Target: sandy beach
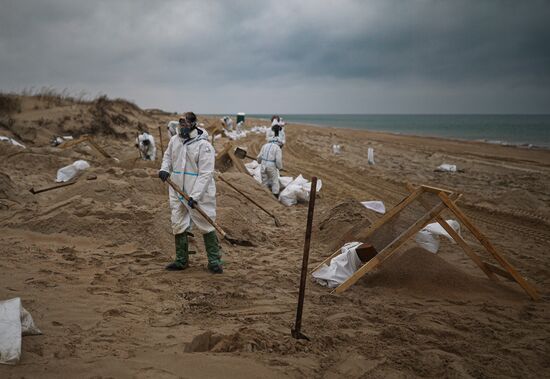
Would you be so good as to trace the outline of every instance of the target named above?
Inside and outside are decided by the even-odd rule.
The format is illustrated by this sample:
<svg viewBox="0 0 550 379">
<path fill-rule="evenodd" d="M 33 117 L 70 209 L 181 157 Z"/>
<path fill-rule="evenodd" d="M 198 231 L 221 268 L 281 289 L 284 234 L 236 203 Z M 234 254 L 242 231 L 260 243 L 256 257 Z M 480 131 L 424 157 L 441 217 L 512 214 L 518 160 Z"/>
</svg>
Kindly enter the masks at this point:
<svg viewBox="0 0 550 379">
<path fill-rule="evenodd" d="M 288 175 L 321 178 L 323 185 L 317 200 L 310 263 L 312 268 L 345 242 L 344 235 L 361 222 L 373 222 L 381 216 L 361 206 L 360 201 L 382 200 L 388 210 L 407 195 L 406 183 L 431 185 L 461 191 L 460 207 L 528 281 L 537 287 L 542 299 L 534 303 L 518 285 L 504 280 L 490 282 L 459 247 L 442 238 L 439 253 L 431 254 L 410 242 L 385 264 L 339 296 L 308 279 L 302 330 L 312 341 L 294 340 L 289 333 L 294 321 L 308 204 L 285 207 L 248 175 L 229 164 L 219 168 L 223 177 L 276 214 L 283 226 L 276 227 L 271 218 L 224 183 L 217 180 L 218 222 L 229 234 L 250 240 L 256 246 L 244 247 L 223 243 L 225 274 L 212 276 L 206 269 L 206 256 L 201 238 L 194 238 L 190 266 L 185 272 L 166 272 L 163 267 L 175 256 L 166 187 L 156 176 L 161 163 L 141 161 L 133 142 L 139 127 L 148 128 L 158 142 L 158 126 L 162 127 L 164 148 L 168 143 L 165 124 L 178 116 L 158 111 L 146 111 L 124 101 L 99 101 L 88 103 L 26 97 L 21 99 L 21 112 L 0 116 L 0 135 L 12 137 L 26 146 L 26 150 L 0 142 L 0 300 L 20 297 L 44 335 L 24 337 L 20 364 L 0 367 L 0 377 L 167 378 L 278 378 L 537 377 L 550 377 L 550 255 L 550 150 L 520 148 L 479 143 L 292 124 L 287 125 L 283 158 Z M 57 169 L 83 158 L 92 165 L 74 185 L 35 195 L 28 190 L 53 185 Z M 89 133 L 101 147 L 120 162 L 104 158 L 86 143 L 67 149 L 49 146 L 51 136 Z M 253 133 L 233 143 L 257 154 L 266 136 Z M 433 171 L 442 163 L 456 164 L 461 172 L 449 173 Z M 467 232 L 463 237 L 489 262 L 488 256 Z M 220 121 L 211 117 L 199 117 L 209 131 Z M 215 140 L 215 149 L 220 152 L 229 141 L 225 137 Z M 376 165 L 367 164 L 368 147 L 374 148 Z M 268 125 L 267 121 L 247 119 L 247 126 Z M 332 155 L 331 145 L 341 144 L 342 154 Z"/>
</svg>

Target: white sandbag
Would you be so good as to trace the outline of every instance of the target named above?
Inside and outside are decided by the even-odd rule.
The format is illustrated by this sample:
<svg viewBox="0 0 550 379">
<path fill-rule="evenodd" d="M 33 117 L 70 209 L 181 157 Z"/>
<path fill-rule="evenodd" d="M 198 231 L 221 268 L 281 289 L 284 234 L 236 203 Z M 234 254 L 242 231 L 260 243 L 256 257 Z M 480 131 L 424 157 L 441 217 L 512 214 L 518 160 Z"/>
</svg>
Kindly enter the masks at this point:
<svg viewBox="0 0 550 379">
<path fill-rule="evenodd" d="M 16 141 L 15 139 L 3 136 L 0 136 L 0 141 L 2 142 L 6 142 L 15 146 L 17 146 L 22 148 L 26 148 L 24 145 Z"/>
<path fill-rule="evenodd" d="M 297 199 L 298 201 L 307 202 L 309 201 L 310 194 L 311 188 L 311 182 L 307 182 L 307 183 L 302 185 L 300 189 L 301 190 L 296 193 Z M 321 190 L 322 186 L 322 180 L 318 178 L 316 186 L 316 190 L 317 194 Z"/>
<path fill-rule="evenodd" d="M 416 234 L 415 239 L 416 243 L 421 247 L 435 254 L 438 250 L 440 245 L 439 236 L 443 236 L 454 242 L 452 238 L 447 232 L 439 223 L 435 222 L 428 225 Z M 455 220 L 450 219 L 445 221 L 460 235 L 460 224 Z"/>
<path fill-rule="evenodd" d="M 35 325 L 29 312 L 22 307 L 20 298 L 14 298 L 6 301 L 0 301 L 0 363 L 14 365 L 19 361 L 21 353 L 21 339 L 22 335 L 32 335 L 41 334 L 41 332 Z"/>
<path fill-rule="evenodd" d="M 365 201 L 360 203 L 368 209 L 372 210 L 378 213 L 385 214 L 386 211 L 384 203 L 381 201 Z"/>
<path fill-rule="evenodd" d="M 244 164 L 247 170 L 254 178 L 257 182 L 261 184 L 262 183 L 261 176 L 261 166 L 258 162 L 254 160 L 255 161 L 248 162 Z"/>
<path fill-rule="evenodd" d="M 318 284 L 331 288 L 335 288 L 346 280 L 358 270 L 362 263 L 356 252 L 357 247 L 361 245 L 361 242 L 349 242 L 342 246 L 340 254 L 333 258 L 331 260 L 328 266 L 324 265 L 311 274 Z"/>
<path fill-rule="evenodd" d="M 287 176 L 280 176 L 279 178 L 280 188 L 283 189 L 285 188 L 293 181 L 293 177 Z"/>
<path fill-rule="evenodd" d="M 369 146 L 367 154 L 368 158 L 368 164 L 373 165 L 375 164 L 374 157 L 374 152 L 373 148 L 370 148 Z"/>
<path fill-rule="evenodd" d="M 448 164 L 444 163 L 437 167 L 436 171 L 445 172 L 456 172 L 457 170 L 457 169 L 456 165 Z"/>
<path fill-rule="evenodd" d="M 335 155 L 340 155 L 341 153 L 341 146 L 338 144 L 333 144 L 332 147 L 332 153 Z"/>
<path fill-rule="evenodd" d="M 304 179 L 301 174 L 290 183 L 286 187 L 279 195 L 279 200 L 283 205 L 288 206 L 296 205 L 298 201 L 302 201 L 306 202 L 309 201 L 309 196 L 311 187 L 311 183 Z M 317 182 L 317 191 L 320 191 L 323 182 L 319 179 Z"/>
<path fill-rule="evenodd" d="M 90 166 L 87 161 L 81 160 L 76 160 L 73 164 L 66 166 L 62 168 L 57 171 L 57 175 L 56 182 L 64 182 L 68 181 L 77 175 L 81 171 L 88 169 Z"/>
</svg>

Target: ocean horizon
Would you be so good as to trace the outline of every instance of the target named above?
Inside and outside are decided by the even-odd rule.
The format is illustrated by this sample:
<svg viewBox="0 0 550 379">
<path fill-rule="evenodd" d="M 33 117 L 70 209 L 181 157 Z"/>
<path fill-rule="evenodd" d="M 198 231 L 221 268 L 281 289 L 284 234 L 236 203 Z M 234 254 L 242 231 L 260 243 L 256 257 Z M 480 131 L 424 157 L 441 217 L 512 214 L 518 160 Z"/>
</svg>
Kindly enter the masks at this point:
<svg viewBox="0 0 550 379">
<path fill-rule="evenodd" d="M 293 123 L 384 132 L 407 135 L 425 136 L 486 142 L 495 144 L 521 146 L 531 148 L 537 147 L 550 149 L 550 114 L 544 114 L 538 115 L 492 114 L 284 114 L 280 114 L 288 125 Z M 247 114 L 246 117 L 270 120 L 272 114 Z"/>
</svg>

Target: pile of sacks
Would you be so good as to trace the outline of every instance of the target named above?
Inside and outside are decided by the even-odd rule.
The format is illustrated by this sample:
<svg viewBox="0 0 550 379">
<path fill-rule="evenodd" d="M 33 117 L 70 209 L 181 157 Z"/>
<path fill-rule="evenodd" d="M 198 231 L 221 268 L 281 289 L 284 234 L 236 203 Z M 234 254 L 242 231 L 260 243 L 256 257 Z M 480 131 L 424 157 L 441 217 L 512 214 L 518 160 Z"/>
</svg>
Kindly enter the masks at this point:
<svg viewBox="0 0 550 379">
<path fill-rule="evenodd" d="M 265 126 L 253 126 L 250 130 L 251 133 L 258 134 L 267 134 L 267 132 L 271 130 L 269 127 Z"/>
<path fill-rule="evenodd" d="M 231 140 L 236 140 L 241 139 L 246 137 L 248 133 L 246 130 L 234 130 L 228 131 L 230 130 L 224 130 L 224 132 L 225 136 Z"/>
<path fill-rule="evenodd" d="M 311 182 L 307 181 L 301 174 L 296 178 L 288 176 L 280 176 L 279 179 L 280 187 L 282 191 L 279 196 L 279 201 L 286 206 L 291 206 L 297 204 L 297 202 L 305 202 L 309 201 L 309 196 L 311 189 Z M 245 163 L 245 167 L 258 183 L 262 184 L 261 173 L 261 165 L 256 161 Z M 317 192 L 319 192 L 322 186 L 322 181 L 318 178 L 317 185 Z"/>
</svg>

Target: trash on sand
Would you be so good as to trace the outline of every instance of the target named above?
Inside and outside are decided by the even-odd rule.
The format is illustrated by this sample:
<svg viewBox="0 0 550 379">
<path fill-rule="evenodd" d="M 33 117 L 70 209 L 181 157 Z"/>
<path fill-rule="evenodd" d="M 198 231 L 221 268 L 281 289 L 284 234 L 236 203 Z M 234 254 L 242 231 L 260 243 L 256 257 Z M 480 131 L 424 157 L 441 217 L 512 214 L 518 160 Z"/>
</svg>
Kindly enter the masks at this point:
<svg viewBox="0 0 550 379">
<path fill-rule="evenodd" d="M 350 242 L 342 246 L 340 254 L 333 258 L 331 260 L 328 266 L 325 264 L 311 274 L 316 282 L 322 285 L 330 288 L 334 288 L 345 281 L 361 267 L 362 262 L 355 250 L 363 243 L 361 242 Z"/>
<path fill-rule="evenodd" d="M 434 171 L 439 172 L 456 172 L 457 170 L 457 169 L 456 165 L 449 164 L 443 163 L 434 170 Z"/>
<path fill-rule="evenodd" d="M 26 148 L 24 145 L 18 142 L 12 138 L 7 137 L 3 136 L 0 136 L 0 141 L 6 142 L 11 144 L 22 148 Z"/>
<path fill-rule="evenodd" d="M 57 175 L 56 182 L 64 182 L 68 181 L 77 175 L 81 171 L 88 169 L 90 167 L 89 163 L 84 160 L 76 160 L 73 164 L 66 166 L 62 168 L 57 171 Z"/>
<path fill-rule="evenodd" d="M 21 353 L 21 348 L 22 336 L 31 335 L 38 335 L 43 333 L 35 326 L 32 317 L 29 312 L 25 310 L 21 304 L 21 299 L 17 297 L 9 300 L 0 301 L 0 363 L 14 365 L 19 361 Z"/>
<path fill-rule="evenodd" d="M 300 201 L 305 202 L 309 201 L 309 196 L 311 189 L 311 183 L 304 179 L 301 174 L 299 176 L 287 185 L 285 189 L 281 192 L 279 197 L 279 201 L 286 206 L 291 206 L 295 204 Z M 316 191 L 319 192 L 322 187 L 322 181 L 319 179 L 317 182 Z"/>
<path fill-rule="evenodd" d="M 332 153 L 335 155 L 340 155 L 341 153 L 341 146 L 338 144 L 333 144 L 332 147 Z"/>
<path fill-rule="evenodd" d="M 73 140 L 73 137 L 71 136 L 53 136 L 50 142 L 51 146 L 55 147 L 67 141 Z"/>
<path fill-rule="evenodd" d="M 367 151 L 368 159 L 368 164 L 373 165 L 375 164 L 374 157 L 374 152 L 373 148 L 368 148 L 368 153 Z"/>
<path fill-rule="evenodd" d="M 258 134 L 265 134 L 270 130 L 272 130 L 269 127 L 265 126 L 253 126 L 250 130 L 251 133 Z"/>
<path fill-rule="evenodd" d="M 231 140 L 237 140 L 243 138 L 245 138 L 247 135 L 247 131 L 243 130 L 237 130 L 239 129 L 232 131 L 224 130 L 224 132 L 225 136 Z"/>
<path fill-rule="evenodd" d="M 385 214 L 386 211 L 384 203 L 381 201 L 365 201 L 360 203 L 368 209 L 372 210 L 378 213 Z"/>
<path fill-rule="evenodd" d="M 454 243 L 454 241 L 450 235 L 447 232 L 439 223 L 436 222 L 429 224 L 416 234 L 415 240 L 419 246 L 432 253 L 437 253 L 440 243 L 438 236 L 443 236 L 447 238 Z M 460 233 L 460 224 L 455 220 L 445 220 L 459 235 Z"/>
</svg>

